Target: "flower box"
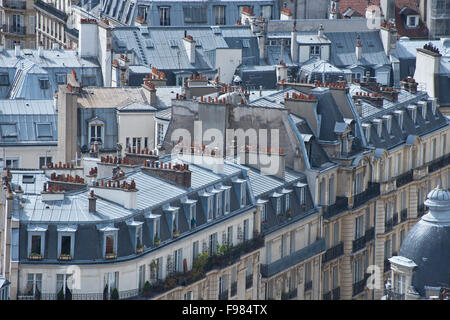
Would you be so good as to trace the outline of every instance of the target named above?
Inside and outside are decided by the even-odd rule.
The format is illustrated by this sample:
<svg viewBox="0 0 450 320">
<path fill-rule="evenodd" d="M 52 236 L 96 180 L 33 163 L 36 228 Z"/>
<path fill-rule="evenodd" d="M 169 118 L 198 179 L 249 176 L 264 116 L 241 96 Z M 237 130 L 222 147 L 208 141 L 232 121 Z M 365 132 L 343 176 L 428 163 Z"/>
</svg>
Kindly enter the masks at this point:
<svg viewBox="0 0 450 320">
<path fill-rule="evenodd" d="M 173 236 L 174 238 L 179 236 L 179 232 L 180 231 L 176 230 L 173 232 Z"/>
<path fill-rule="evenodd" d="M 160 243 L 160 239 L 155 239 L 154 242 L 155 245 L 159 245 Z"/>
<path fill-rule="evenodd" d="M 115 259 L 117 257 L 116 253 L 108 253 L 105 255 L 105 259 Z"/>
<path fill-rule="evenodd" d="M 42 255 L 40 254 L 35 253 L 31 253 L 29 256 L 29 260 L 42 260 Z"/>
<path fill-rule="evenodd" d="M 65 261 L 72 260 L 72 258 L 70 254 L 60 254 L 59 258 L 57 259 L 60 260 Z"/>
</svg>

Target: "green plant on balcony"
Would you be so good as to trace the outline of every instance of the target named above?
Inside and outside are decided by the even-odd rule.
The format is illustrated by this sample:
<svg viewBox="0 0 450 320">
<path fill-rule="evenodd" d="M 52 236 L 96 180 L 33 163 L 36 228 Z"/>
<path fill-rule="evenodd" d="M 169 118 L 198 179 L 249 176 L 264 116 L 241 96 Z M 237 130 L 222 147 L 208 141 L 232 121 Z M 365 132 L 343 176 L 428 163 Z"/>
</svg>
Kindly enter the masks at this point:
<svg viewBox="0 0 450 320">
<path fill-rule="evenodd" d="M 119 293 L 117 289 L 118 288 L 114 288 L 111 293 L 111 300 L 119 300 Z"/>
<path fill-rule="evenodd" d="M 58 259 L 64 261 L 72 260 L 72 256 L 69 254 L 63 254 L 61 253 Z"/>
<path fill-rule="evenodd" d="M 286 300 L 288 297 L 288 293 L 287 293 L 283 291 L 281 293 L 281 300 Z"/>
<path fill-rule="evenodd" d="M 174 238 L 179 236 L 179 230 L 175 230 L 174 232 L 173 230 L 173 236 Z"/>
<path fill-rule="evenodd" d="M 40 260 L 42 259 L 42 255 L 38 253 L 31 252 L 29 256 L 29 259 L 32 260 Z"/>
<path fill-rule="evenodd" d="M 138 244 L 136 249 L 136 253 L 142 253 L 144 249 L 144 245 L 142 244 Z"/>
<path fill-rule="evenodd" d="M 157 245 L 159 245 L 160 241 L 161 240 L 157 237 L 159 236 L 155 236 L 154 240 L 154 244 Z"/>
<path fill-rule="evenodd" d="M 143 294 L 145 297 L 149 297 L 151 294 L 152 287 L 149 281 L 147 281 L 144 283 L 143 290 Z"/>
</svg>

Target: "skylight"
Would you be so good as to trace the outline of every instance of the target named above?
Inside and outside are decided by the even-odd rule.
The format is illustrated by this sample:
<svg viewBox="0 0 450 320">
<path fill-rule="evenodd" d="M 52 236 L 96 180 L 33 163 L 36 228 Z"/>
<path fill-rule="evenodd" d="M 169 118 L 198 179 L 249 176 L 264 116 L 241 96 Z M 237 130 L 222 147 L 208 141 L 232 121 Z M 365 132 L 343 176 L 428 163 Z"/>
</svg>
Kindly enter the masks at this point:
<svg viewBox="0 0 450 320">
<path fill-rule="evenodd" d="M 17 137 L 17 129 L 16 124 L 1 124 L 0 127 L 1 127 L 1 131 L 2 137 Z"/>
<path fill-rule="evenodd" d="M 50 123 L 38 123 L 36 124 L 37 136 L 40 138 L 48 137 L 52 137 L 52 127 Z"/>
</svg>

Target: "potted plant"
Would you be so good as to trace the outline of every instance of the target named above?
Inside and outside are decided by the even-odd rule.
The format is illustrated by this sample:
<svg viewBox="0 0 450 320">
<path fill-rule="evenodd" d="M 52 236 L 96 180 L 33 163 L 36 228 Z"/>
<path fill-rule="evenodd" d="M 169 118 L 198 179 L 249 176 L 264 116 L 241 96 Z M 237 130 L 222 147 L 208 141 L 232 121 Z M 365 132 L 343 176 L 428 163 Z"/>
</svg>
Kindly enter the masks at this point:
<svg viewBox="0 0 450 320">
<path fill-rule="evenodd" d="M 114 288 L 111 293 L 111 300 L 119 300 L 119 294 L 117 288 Z"/>
<path fill-rule="evenodd" d="M 150 297 L 151 293 L 151 285 L 149 281 L 146 281 L 144 284 L 143 289 L 143 293 L 144 297 Z"/>
<path fill-rule="evenodd" d="M 154 239 L 154 244 L 157 245 L 159 245 L 160 241 L 160 240 L 156 235 Z"/>
<path fill-rule="evenodd" d="M 57 300 L 65 300 L 63 289 L 62 287 L 58 292 L 57 295 Z"/>
<path fill-rule="evenodd" d="M 42 259 L 42 255 L 37 253 L 32 253 L 34 252 L 30 253 L 29 259 L 32 260 L 40 260 Z"/>
<path fill-rule="evenodd" d="M 144 245 L 142 244 L 138 244 L 136 249 L 136 253 L 142 253 L 144 249 Z"/>
<path fill-rule="evenodd" d="M 173 237 L 178 237 L 179 235 L 179 230 L 175 230 L 173 233 Z"/>
</svg>

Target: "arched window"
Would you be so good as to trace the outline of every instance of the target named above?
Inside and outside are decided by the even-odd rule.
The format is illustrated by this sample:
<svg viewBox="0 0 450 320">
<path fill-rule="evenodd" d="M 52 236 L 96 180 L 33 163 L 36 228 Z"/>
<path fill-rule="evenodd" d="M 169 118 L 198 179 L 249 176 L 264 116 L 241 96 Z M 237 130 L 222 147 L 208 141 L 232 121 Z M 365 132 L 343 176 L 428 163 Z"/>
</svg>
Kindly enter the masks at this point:
<svg viewBox="0 0 450 320">
<path fill-rule="evenodd" d="M 88 140 L 90 145 L 94 144 L 96 142 L 100 144 L 103 144 L 104 140 L 105 129 L 105 125 L 103 121 L 96 118 L 90 121 L 89 122 Z"/>
</svg>

